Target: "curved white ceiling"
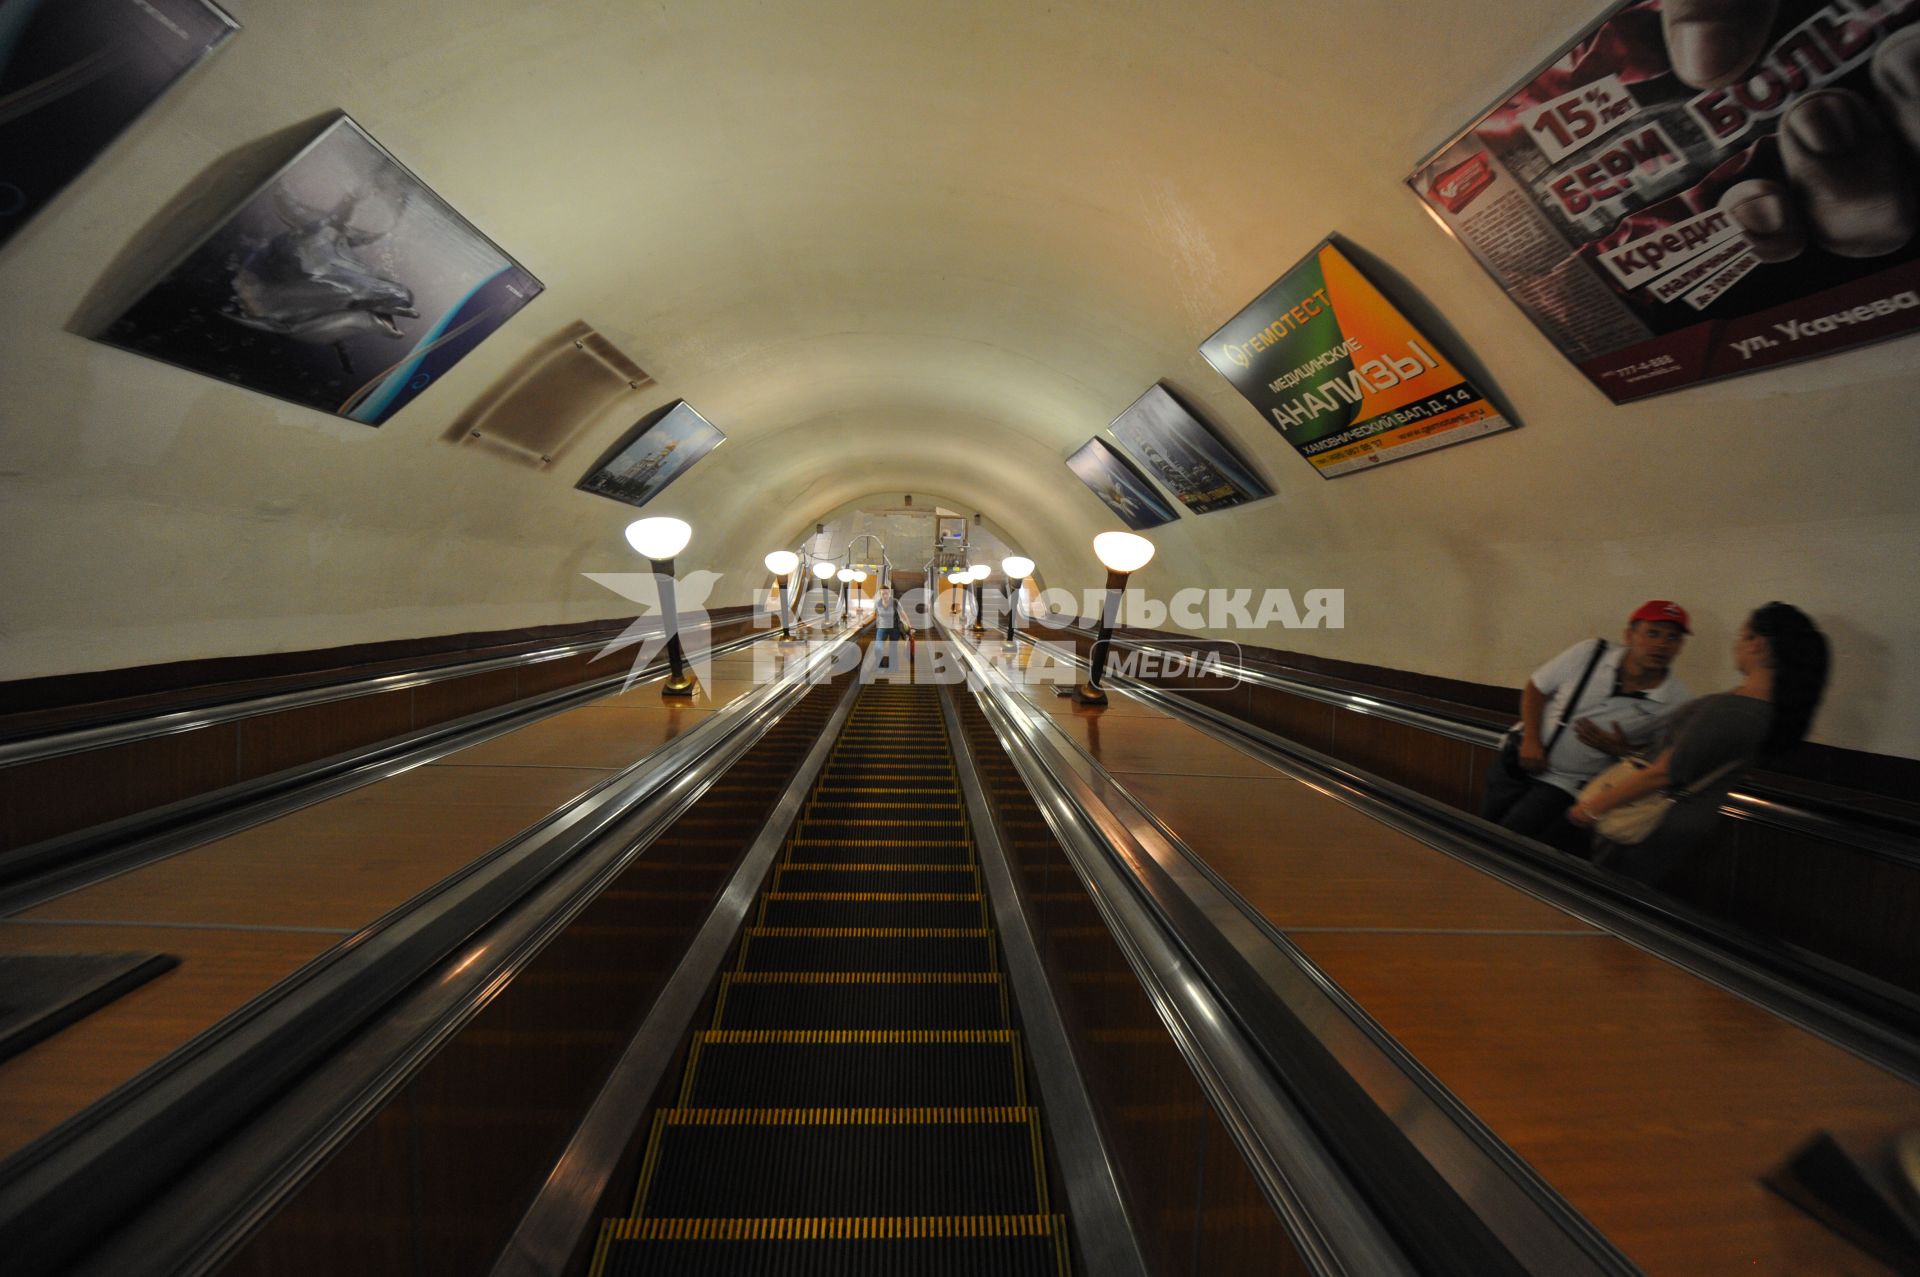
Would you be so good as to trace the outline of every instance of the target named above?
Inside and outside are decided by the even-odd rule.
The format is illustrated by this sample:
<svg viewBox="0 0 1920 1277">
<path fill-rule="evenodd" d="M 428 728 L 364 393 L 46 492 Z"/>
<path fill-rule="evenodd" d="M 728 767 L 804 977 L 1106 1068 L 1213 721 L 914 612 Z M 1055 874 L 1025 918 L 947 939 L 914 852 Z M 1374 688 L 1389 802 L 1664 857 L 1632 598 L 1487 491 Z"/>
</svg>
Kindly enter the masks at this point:
<svg viewBox="0 0 1920 1277">
<path fill-rule="evenodd" d="M 9 555 L 6 676 L 612 616 L 622 605 L 579 574 L 632 567 L 618 532 L 633 512 L 571 486 L 641 410 L 686 397 L 730 439 L 649 507 L 696 521 L 694 555 L 729 575 L 717 602 L 745 601 L 765 550 L 853 499 L 887 491 L 938 493 L 987 515 L 1069 589 L 1099 582 L 1086 541 L 1111 520 L 1060 462 L 1156 380 L 1167 379 L 1235 441 L 1277 488 L 1274 500 L 1162 528 L 1143 586 L 1344 587 L 1348 628 L 1252 636 L 1271 646 L 1509 685 L 1574 637 L 1611 628 L 1641 597 L 1682 597 L 1702 621 L 1689 669 L 1705 687 L 1731 679 L 1721 646 L 1751 603 L 1789 595 L 1829 623 L 1843 651 L 1825 738 L 1891 752 L 1920 753 L 1920 599 L 1890 568 L 1920 552 L 1909 403 L 1920 391 L 1910 341 L 1622 408 L 1609 407 L 1546 343 L 1401 186 L 1410 167 L 1593 16 L 1598 0 L 1290 3 L 736 3 L 481 0 L 430 6 L 229 2 L 244 31 L 149 112 L 1 254 L 0 489 Z M 205 230 L 222 210 L 194 184 L 250 147 L 342 108 L 547 285 L 546 292 L 437 386 L 375 432 L 93 344 L 67 329 L 137 265 L 129 251 L 174 223 Z M 1525 428 L 1353 478 L 1322 482 L 1194 352 L 1200 341 L 1333 230 L 1385 267 L 1396 299 L 1441 319 L 1448 350 L 1486 373 Z M 603 331 L 658 380 L 629 414 L 599 422 L 545 472 L 442 438 L 517 360 L 576 319 Z"/>
</svg>

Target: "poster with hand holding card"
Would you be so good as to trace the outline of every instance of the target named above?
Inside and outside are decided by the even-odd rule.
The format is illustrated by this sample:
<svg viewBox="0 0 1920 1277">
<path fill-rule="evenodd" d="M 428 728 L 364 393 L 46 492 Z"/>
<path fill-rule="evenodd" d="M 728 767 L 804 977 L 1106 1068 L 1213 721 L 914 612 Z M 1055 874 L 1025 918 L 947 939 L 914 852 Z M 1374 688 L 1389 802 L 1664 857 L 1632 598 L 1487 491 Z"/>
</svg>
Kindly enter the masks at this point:
<svg viewBox="0 0 1920 1277">
<path fill-rule="evenodd" d="M 1616 403 L 1901 335 L 1920 324 L 1920 6 L 1909 0 L 1633 0 L 1615 7 L 1408 178 L 1415 192 L 1571 362 Z"/>
</svg>

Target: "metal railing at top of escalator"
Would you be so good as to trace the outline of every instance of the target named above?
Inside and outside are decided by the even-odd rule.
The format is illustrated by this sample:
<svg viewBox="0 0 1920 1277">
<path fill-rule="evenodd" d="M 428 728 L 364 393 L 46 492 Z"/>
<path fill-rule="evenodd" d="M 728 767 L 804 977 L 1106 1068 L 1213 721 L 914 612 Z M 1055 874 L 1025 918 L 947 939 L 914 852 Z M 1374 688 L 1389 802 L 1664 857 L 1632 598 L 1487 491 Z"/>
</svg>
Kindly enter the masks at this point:
<svg viewBox="0 0 1920 1277">
<path fill-rule="evenodd" d="M 1057 736 L 1049 715 L 1008 688 L 970 644 L 956 642 L 983 710 L 1190 1065 L 1306 1261 L 1321 1275 L 1395 1272 L 1625 1274 L 1633 1266 L 1317 970 L 1296 947 L 1272 930 L 1086 757 Z"/>
<path fill-rule="evenodd" d="M 858 626 L 808 648 L 780 677 L 719 709 L 645 758 L 326 952 L 154 1066 L 0 1164 L 0 1247 L 14 1273 L 58 1272 L 288 1088 L 382 1018 L 395 999 L 430 976 L 496 920 L 511 919 L 512 936 L 481 944 L 441 977 L 377 1052 L 356 1047 L 331 1100 L 291 1119 L 296 1129 L 272 1131 L 274 1151 L 258 1160 L 260 1175 L 318 1157 L 405 1079 L 408 1061 L 424 1059 L 486 998 L 502 971 L 522 962 L 832 669 L 837 650 L 859 633 Z M 215 1228 L 241 1215 L 270 1211 L 248 1176 L 228 1177 L 195 1206 Z M 533 897 L 553 897 L 532 917 L 522 906 Z"/>
<path fill-rule="evenodd" d="M 1857 810 L 1841 803 L 1819 804 L 1805 795 L 1767 785 L 1764 780 L 1749 776 L 1739 781 L 1722 802 L 1722 814 L 1736 819 L 1749 820 L 1856 849 L 1905 865 L 1920 867 L 1920 824 L 1880 812 L 1874 816 L 1888 828 L 1865 823 Z M 1426 731 L 1490 750 L 1498 750 L 1504 731 L 1470 718 L 1404 702 L 1382 694 L 1369 694 L 1328 687 L 1239 662 L 1223 655 L 1214 666 L 1226 677 Z M 1111 640 L 1116 649 L 1146 652 L 1166 651 L 1160 644 L 1117 636 Z M 1066 624 L 1063 619 L 1047 618 L 1040 623 L 1089 639 L 1094 631 L 1081 624 Z M 1036 641 L 1023 630 L 1021 639 Z"/>
</svg>

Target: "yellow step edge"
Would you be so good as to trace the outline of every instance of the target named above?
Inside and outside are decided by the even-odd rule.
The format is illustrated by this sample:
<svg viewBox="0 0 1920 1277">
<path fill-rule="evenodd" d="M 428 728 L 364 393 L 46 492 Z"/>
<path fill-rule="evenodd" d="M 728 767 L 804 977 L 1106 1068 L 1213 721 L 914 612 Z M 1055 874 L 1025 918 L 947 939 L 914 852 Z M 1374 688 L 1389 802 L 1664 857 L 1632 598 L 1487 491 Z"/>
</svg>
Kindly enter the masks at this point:
<svg viewBox="0 0 1920 1277">
<path fill-rule="evenodd" d="M 772 891 L 764 894 L 763 898 L 770 901 L 898 902 L 979 902 L 983 893 L 935 892 L 804 892 Z"/>
<path fill-rule="evenodd" d="M 970 863 L 961 863 L 944 865 L 913 862 L 827 862 L 787 861 L 778 866 L 780 870 L 823 871 L 829 870 L 850 871 L 893 871 L 959 873 L 973 874 L 976 867 Z"/>
<path fill-rule="evenodd" d="M 724 973 L 722 983 L 780 984 L 999 984 L 1002 976 L 995 972 L 736 972 Z"/>
<path fill-rule="evenodd" d="M 1024 1215 L 888 1217 L 788 1217 L 749 1219 L 709 1218 L 645 1218 L 608 1221 L 603 1241 L 754 1241 L 911 1240 L 985 1237 L 1063 1237 L 1064 1215 Z"/>
<path fill-rule="evenodd" d="M 998 1044 L 1018 1045 L 1019 1031 L 1007 1029 L 981 1030 L 977 1029 L 959 1030 L 928 1029 L 908 1030 L 751 1030 L 704 1029 L 695 1032 L 697 1045 L 793 1045 Z M 683 1096 L 680 1107 L 689 1107 Z"/>
<path fill-rule="evenodd" d="M 934 1106 L 898 1108 L 681 1108 L 665 1110 L 661 1115 L 666 1126 L 907 1126 L 930 1125 L 1026 1125 L 1037 1130 L 1038 1109 L 1030 1107 L 1002 1106 Z"/>
<path fill-rule="evenodd" d="M 986 938 L 992 933 L 986 928 L 935 927 L 856 927 L 753 926 L 745 930 L 750 937 L 817 938 Z"/>
</svg>

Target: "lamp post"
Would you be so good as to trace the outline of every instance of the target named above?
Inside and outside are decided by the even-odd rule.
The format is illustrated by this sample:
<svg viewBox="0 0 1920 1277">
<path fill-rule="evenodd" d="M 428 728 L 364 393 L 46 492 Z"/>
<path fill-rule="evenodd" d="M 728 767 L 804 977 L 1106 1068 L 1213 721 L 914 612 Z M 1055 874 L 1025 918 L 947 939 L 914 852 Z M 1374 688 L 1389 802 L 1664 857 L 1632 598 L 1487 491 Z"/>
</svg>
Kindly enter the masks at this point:
<svg viewBox="0 0 1920 1277">
<path fill-rule="evenodd" d="M 651 563 L 657 583 L 671 673 L 661 690 L 662 697 L 692 697 L 695 682 L 687 669 L 679 633 L 677 606 L 674 584 L 674 558 L 690 542 L 691 528 L 685 521 L 669 517 L 651 517 L 635 521 L 626 528 L 625 535 L 630 545 Z"/>
<path fill-rule="evenodd" d="M 1075 688 L 1073 697 L 1083 705 L 1106 705 L 1107 697 L 1100 684 L 1111 643 L 1112 630 L 1116 621 L 1128 576 L 1151 561 L 1156 547 L 1145 538 L 1128 532 L 1107 532 L 1095 536 L 1093 543 L 1095 554 L 1108 570 L 1105 599 L 1097 635 L 1090 654 L 1090 672 L 1088 682 Z"/>
<path fill-rule="evenodd" d="M 971 583 L 971 574 L 969 569 L 958 569 L 948 574 L 947 579 L 949 584 L 954 587 L 956 602 L 956 622 L 964 626 L 966 619 L 967 586 Z"/>
<path fill-rule="evenodd" d="M 972 629 L 976 634 L 984 632 L 984 582 L 991 572 L 991 567 L 983 563 L 971 565 L 969 569 L 969 578 L 973 585 L 974 603 L 974 618 Z"/>
<path fill-rule="evenodd" d="M 1009 646 L 1016 646 L 1016 620 L 1021 594 L 1025 579 L 1033 572 L 1035 565 L 1031 558 L 1015 555 L 1002 560 L 1001 567 L 1009 586 L 1008 610 L 1006 622 L 1006 641 Z"/>
<path fill-rule="evenodd" d="M 813 564 L 812 573 L 820 583 L 824 595 L 828 588 L 827 583 L 834 575 L 835 569 L 832 563 L 824 561 Z"/>
<path fill-rule="evenodd" d="M 849 568 L 841 568 L 836 574 L 837 578 L 841 584 L 840 599 L 843 621 L 846 617 L 848 612 L 850 585 L 854 578 L 854 571 Z"/>
<path fill-rule="evenodd" d="M 852 572 L 852 584 L 856 587 L 863 586 L 869 575 L 865 570 L 856 568 Z M 856 604 L 862 601 L 863 590 L 855 590 L 855 597 Z"/>
<path fill-rule="evenodd" d="M 793 638 L 790 625 L 790 613 L 786 597 L 789 580 L 799 563 L 799 556 L 792 551 L 778 550 L 766 555 L 764 561 L 766 568 L 776 577 L 778 606 L 782 630 L 782 638 L 789 641 Z"/>
</svg>

